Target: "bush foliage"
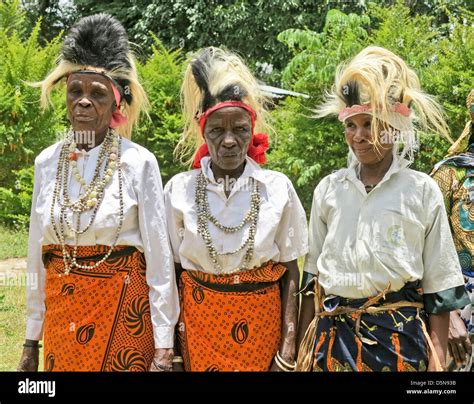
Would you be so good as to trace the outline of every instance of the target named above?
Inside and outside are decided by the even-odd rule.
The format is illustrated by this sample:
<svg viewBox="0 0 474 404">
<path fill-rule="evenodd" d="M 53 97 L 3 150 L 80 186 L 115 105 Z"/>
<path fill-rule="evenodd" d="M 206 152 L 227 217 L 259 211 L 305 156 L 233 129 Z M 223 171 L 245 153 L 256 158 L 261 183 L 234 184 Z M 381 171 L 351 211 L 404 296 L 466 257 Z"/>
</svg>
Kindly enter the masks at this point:
<svg viewBox="0 0 474 404">
<path fill-rule="evenodd" d="M 311 110 L 321 101 L 323 93 L 331 86 L 337 65 L 353 56 L 366 45 L 374 44 L 388 48 L 401 56 L 419 74 L 423 87 L 443 104 L 454 139 L 459 135 L 468 117 L 465 106 L 465 98 L 473 84 L 472 63 L 474 56 L 474 13 L 457 6 L 449 8 L 446 0 L 437 0 L 438 9 L 433 10 L 423 3 L 416 13 L 400 1 L 370 4 L 352 12 L 340 7 L 328 11 L 323 24 L 316 26 L 316 30 L 293 28 L 285 30 L 274 37 L 290 56 L 282 70 L 280 86 L 306 94 L 310 97 L 287 98 L 279 103 L 272 113 L 275 132 L 272 136 L 268 167 L 286 173 L 293 181 L 308 212 L 313 189 L 322 177 L 346 164 L 347 149 L 341 124 L 334 119 L 313 120 Z M 43 149 L 54 142 L 69 125 L 65 117 L 64 86 L 53 93 L 53 107 L 45 111 L 40 111 L 38 90 L 27 83 L 40 81 L 54 65 L 63 37 L 62 31 L 48 41 L 39 36 L 45 30 L 40 17 L 32 27 L 18 0 L 10 0 L 0 3 L 0 121 L 0 222 L 22 226 L 27 225 L 30 208 L 34 157 Z M 173 159 L 173 150 L 179 138 L 182 125 L 179 91 L 186 58 L 183 50 L 166 48 L 157 36 L 149 34 L 138 64 L 138 69 L 151 103 L 151 109 L 134 134 L 134 140 L 151 150 L 159 161 L 164 184 L 173 175 L 188 168 Z M 435 134 L 421 133 L 421 150 L 414 164 L 415 168 L 426 172 L 446 153 L 449 143 Z M 256 66 L 256 60 L 248 60 L 250 66 Z M 279 65 L 285 61 L 276 55 Z"/>
</svg>

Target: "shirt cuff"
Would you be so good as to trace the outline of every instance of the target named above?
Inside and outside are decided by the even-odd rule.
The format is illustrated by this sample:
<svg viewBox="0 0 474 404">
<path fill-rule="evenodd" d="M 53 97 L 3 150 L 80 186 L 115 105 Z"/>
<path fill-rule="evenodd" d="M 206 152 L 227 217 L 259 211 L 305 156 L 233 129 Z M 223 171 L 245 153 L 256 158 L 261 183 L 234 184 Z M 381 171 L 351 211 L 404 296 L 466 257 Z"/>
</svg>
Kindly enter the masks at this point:
<svg viewBox="0 0 474 404">
<path fill-rule="evenodd" d="M 297 259 L 300 257 L 305 256 L 308 252 L 308 248 L 304 247 L 298 250 L 293 250 L 293 252 L 289 254 L 283 254 L 280 252 L 279 262 L 282 263 L 289 262 Z"/>
<path fill-rule="evenodd" d="M 423 297 L 425 311 L 430 314 L 437 314 L 462 308 L 471 303 L 464 285 L 460 285 L 439 292 L 424 294 Z"/>
<path fill-rule="evenodd" d="M 154 327 L 154 337 L 155 349 L 161 348 L 164 349 L 174 348 L 174 327 L 163 326 L 159 327 Z"/>
<path fill-rule="evenodd" d="M 26 328 L 26 334 L 25 338 L 31 340 L 38 340 L 36 341 L 42 340 L 43 334 L 43 327 L 44 321 L 31 319 L 27 319 Z"/>
</svg>

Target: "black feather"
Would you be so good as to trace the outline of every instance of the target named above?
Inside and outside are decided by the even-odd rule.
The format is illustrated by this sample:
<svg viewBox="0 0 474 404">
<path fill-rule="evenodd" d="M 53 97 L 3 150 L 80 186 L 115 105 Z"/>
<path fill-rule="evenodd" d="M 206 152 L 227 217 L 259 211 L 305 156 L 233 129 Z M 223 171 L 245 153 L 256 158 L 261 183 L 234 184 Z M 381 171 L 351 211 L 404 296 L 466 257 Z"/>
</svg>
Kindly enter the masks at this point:
<svg viewBox="0 0 474 404">
<path fill-rule="evenodd" d="M 82 18 L 71 28 L 64 42 L 62 49 L 62 57 L 63 59 L 76 64 L 93 66 L 99 68 L 103 68 L 110 71 L 120 68 L 130 69 L 131 66 L 127 56 L 130 50 L 127 33 L 121 23 L 109 14 L 101 13 Z"/>
<path fill-rule="evenodd" d="M 209 74 L 211 54 L 212 50 L 208 48 L 204 48 L 206 49 L 201 50 L 195 59 L 191 63 L 191 67 L 194 78 L 202 94 L 201 106 L 201 110 L 204 111 L 208 109 L 215 104 L 215 100 L 212 96 L 209 89 Z"/>
<path fill-rule="evenodd" d="M 347 106 L 360 105 L 360 97 L 359 86 L 357 82 L 355 81 L 350 81 L 343 85 L 340 92 L 340 93 L 344 102 Z"/>
<path fill-rule="evenodd" d="M 125 90 L 129 87 L 130 81 L 125 79 L 119 78 L 117 78 L 113 80 L 116 84 L 117 89 L 118 89 L 121 94 L 121 98 L 125 100 L 129 105 L 131 104 L 133 100 L 133 96 L 131 92 L 132 91 L 127 91 Z"/>
<path fill-rule="evenodd" d="M 245 90 L 240 86 L 237 84 L 231 84 L 224 88 L 221 92 L 217 97 L 220 101 L 241 101 L 247 94 Z"/>
<path fill-rule="evenodd" d="M 215 102 L 209 90 L 208 79 L 208 67 L 201 59 L 195 59 L 191 64 L 192 72 L 196 83 L 201 91 L 202 95 L 201 106 L 202 111 L 207 110 Z"/>
<path fill-rule="evenodd" d="M 247 94 L 245 90 L 238 84 L 231 84 L 227 86 L 218 94 L 212 95 L 209 89 L 209 72 L 212 61 L 212 48 L 204 48 L 199 53 L 195 59 L 191 63 L 191 67 L 194 78 L 202 94 L 201 106 L 201 110 L 205 111 L 219 102 L 226 101 L 241 101 Z"/>
</svg>

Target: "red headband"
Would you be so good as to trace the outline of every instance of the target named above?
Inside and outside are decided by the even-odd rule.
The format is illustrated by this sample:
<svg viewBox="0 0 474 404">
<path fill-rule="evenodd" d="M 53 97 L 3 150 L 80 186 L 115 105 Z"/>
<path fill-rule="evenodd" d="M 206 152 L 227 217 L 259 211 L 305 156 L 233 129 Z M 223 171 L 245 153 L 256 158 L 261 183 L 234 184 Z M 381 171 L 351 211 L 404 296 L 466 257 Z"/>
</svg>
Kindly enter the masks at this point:
<svg viewBox="0 0 474 404">
<path fill-rule="evenodd" d="M 256 113 L 252 107 L 240 101 L 224 101 L 226 102 L 221 102 L 210 108 L 203 113 L 199 119 L 199 123 L 202 135 L 204 138 L 204 130 L 206 121 L 211 114 L 217 110 L 228 107 L 237 107 L 245 109 L 250 114 L 252 129 L 252 136 L 247 155 L 257 162 L 259 164 L 264 164 L 266 160 L 266 156 L 265 153 L 269 146 L 267 133 L 258 133 L 254 134 L 254 130 L 256 118 Z M 200 168 L 201 166 L 200 162 L 203 157 L 209 155 L 208 145 L 204 142 L 199 148 L 194 157 L 193 168 Z"/>
<path fill-rule="evenodd" d="M 113 91 L 116 104 L 116 108 L 112 115 L 109 125 L 110 128 L 114 129 L 117 127 L 126 123 L 128 119 L 121 113 L 120 108 L 120 104 L 121 98 L 120 93 L 114 84 L 110 77 L 100 72 L 88 71 L 78 71 L 73 73 L 93 73 L 100 74 L 108 78 L 110 82 L 112 90 Z M 70 75 L 69 73 L 67 77 L 66 83 L 69 81 Z"/>
<path fill-rule="evenodd" d="M 360 105 L 356 104 L 350 107 L 346 107 L 339 112 L 338 119 L 342 122 L 349 117 L 357 114 L 361 114 L 365 113 L 372 114 L 372 108 L 370 104 L 364 104 Z M 397 102 L 391 107 L 391 111 L 401 114 L 402 116 L 409 117 L 411 112 L 410 108 L 405 104 Z"/>
<path fill-rule="evenodd" d="M 245 109 L 249 114 L 251 119 L 252 129 L 252 134 L 255 124 L 256 116 L 256 112 L 248 105 L 240 101 L 224 101 L 226 102 L 221 102 L 215 105 L 204 112 L 199 119 L 199 122 L 201 130 L 201 133 L 204 137 L 204 132 L 205 124 L 208 118 L 211 114 L 217 110 L 228 107 L 237 107 Z"/>
</svg>

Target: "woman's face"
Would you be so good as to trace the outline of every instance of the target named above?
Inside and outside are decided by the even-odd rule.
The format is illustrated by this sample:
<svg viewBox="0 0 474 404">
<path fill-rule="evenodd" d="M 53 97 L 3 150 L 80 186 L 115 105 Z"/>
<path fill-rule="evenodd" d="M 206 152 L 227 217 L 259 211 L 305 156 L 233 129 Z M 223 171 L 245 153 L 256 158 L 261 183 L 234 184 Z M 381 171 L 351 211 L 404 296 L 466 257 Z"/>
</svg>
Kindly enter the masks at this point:
<svg viewBox="0 0 474 404">
<path fill-rule="evenodd" d="M 115 99 L 109 79 L 100 74 L 82 73 L 79 72 L 70 74 L 67 84 L 67 114 L 72 126 L 75 131 L 89 131 L 98 134 L 105 133 L 109 126 L 115 106 Z"/>
<path fill-rule="evenodd" d="M 377 129 L 376 133 L 379 138 L 380 147 L 376 148 L 373 143 L 371 130 L 372 120 L 372 116 L 369 114 L 358 114 L 345 119 L 345 140 L 354 153 L 358 161 L 362 164 L 367 165 L 376 164 L 391 155 L 393 147 L 393 142 L 386 142 L 392 137 L 386 136 L 380 136 L 381 129 Z"/>
<path fill-rule="evenodd" d="M 252 128 L 251 123 L 251 119 L 247 111 L 238 107 L 227 107 L 215 111 L 207 119 L 204 130 L 204 135 L 213 164 L 217 165 L 221 169 L 227 171 L 235 170 L 243 164 L 250 144 Z"/>
</svg>

